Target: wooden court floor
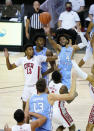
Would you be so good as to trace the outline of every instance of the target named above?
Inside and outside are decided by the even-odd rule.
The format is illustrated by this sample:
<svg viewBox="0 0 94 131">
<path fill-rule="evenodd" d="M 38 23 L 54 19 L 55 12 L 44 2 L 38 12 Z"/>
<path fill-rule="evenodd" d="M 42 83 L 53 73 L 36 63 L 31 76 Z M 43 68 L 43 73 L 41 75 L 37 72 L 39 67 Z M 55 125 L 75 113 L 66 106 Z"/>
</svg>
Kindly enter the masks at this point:
<svg viewBox="0 0 94 131">
<path fill-rule="evenodd" d="M 4 52 L 0 52 L 0 129 L 3 129 L 5 123 L 8 123 L 10 127 L 14 124 L 16 124 L 15 120 L 13 118 L 13 114 L 16 109 L 21 108 L 22 108 L 21 96 L 24 85 L 24 73 L 22 67 L 18 67 L 18 68 L 11 71 L 8 71 L 6 67 L 5 60 L 3 53 Z M 89 91 L 88 82 L 81 79 L 82 78 L 77 78 L 76 84 L 77 86 L 78 97 L 70 104 L 66 104 L 66 106 L 73 119 L 76 126 L 76 130 L 80 129 L 81 131 L 85 131 L 86 123 L 87 125 L 88 118 L 91 108 L 93 101 L 90 95 Z M 89 59 L 83 67 L 82 69 L 88 73 L 90 73 L 90 69 L 94 60 L 93 61 L 93 58 Z M 24 56 L 24 53 L 10 53 L 10 60 L 12 64 L 17 58 Z M 74 58 L 76 59 L 77 63 L 81 60 L 80 59 L 85 55 L 83 54 L 76 54 Z M 68 129 L 67 129 L 64 131 L 68 131 Z M 54 129 L 53 127 L 53 131 L 55 131 Z M 55 127 L 55 124 L 54 125 Z"/>
</svg>

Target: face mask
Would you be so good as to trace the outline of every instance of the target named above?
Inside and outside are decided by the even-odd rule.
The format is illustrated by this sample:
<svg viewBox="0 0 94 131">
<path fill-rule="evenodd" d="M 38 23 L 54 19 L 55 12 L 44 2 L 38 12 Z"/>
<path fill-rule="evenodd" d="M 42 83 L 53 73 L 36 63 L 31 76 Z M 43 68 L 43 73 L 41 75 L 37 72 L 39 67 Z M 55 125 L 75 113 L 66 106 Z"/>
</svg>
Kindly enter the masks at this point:
<svg viewBox="0 0 94 131">
<path fill-rule="evenodd" d="M 69 13 L 72 9 L 72 7 L 66 7 L 66 9 Z"/>
</svg>

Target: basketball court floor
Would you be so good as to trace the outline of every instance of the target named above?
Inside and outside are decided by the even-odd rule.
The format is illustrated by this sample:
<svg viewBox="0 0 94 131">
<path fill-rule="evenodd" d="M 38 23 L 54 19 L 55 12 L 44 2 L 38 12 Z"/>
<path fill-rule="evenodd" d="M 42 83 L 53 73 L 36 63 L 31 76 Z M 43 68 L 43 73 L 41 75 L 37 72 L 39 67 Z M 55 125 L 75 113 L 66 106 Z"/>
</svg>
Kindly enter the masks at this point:
<svg viewBox="0 0 94 131">
<path fill-rule="evenodd" d="M 7 123 L 8 123 L 10 127 L 15 124 L 16 124 L 15 120 L 13 118 L 13 114 L 16 109 L 21 108 L 22 108 L 22 103 L 21 98 L 22 92 L 24 85 L 24 73 L 22 67 L 19 67 L 11 71 L 7 70 L 5 58 L 3 52 L 0 52 L 0 129 L 3 129 L 6 122 Z M 71 115 L 74 120 L 74 122 L 76 126 L 76 130 L 80 129 L 81 131 L 85 131 L 86 123 L 87 125 L 88 118 L 91 108 L 93 101 L 90 95 L 89 91 L 88 82 L 81 79 L 82 78 L 77 78 L 76 84 L 77 86 L 78 97 L 70 104 L 66 104 L 68 111 Z M 94 60 L 91 57 L 86 63 L 86 64 L 81 68 L 88 73 L 90 73 L 90 69 Z M 17 58 L 24 56 L 24 53 L 10 53 L 10 60 L 12 64 Z M 77 64 L 80 60 L 84 55 L 85 54 L 80 54 L 76 53 L 74 58 L 75 58 L 77 62 Z M 64 131 L 68 131 L 68 129 L 67 129 Z M 55 131 L 54 129 L 53 127 L 53 131 Z M 54 125 L 55 127 L 55 124 Z"/>
</svg>

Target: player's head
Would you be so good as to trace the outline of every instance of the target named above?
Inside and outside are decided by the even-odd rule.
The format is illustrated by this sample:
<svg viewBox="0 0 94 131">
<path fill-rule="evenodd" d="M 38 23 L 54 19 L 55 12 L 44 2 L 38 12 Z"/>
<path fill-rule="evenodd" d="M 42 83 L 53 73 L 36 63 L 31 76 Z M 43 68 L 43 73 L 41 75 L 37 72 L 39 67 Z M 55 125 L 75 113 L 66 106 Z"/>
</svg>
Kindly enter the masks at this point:
<svg viewBox="0 0 94 131">
<path fill-rule="evenodd" d="M 61 73 L 58 71 L 54 71 L 52 74 L 52 80 L 56 83 L 60 83 L 62 78 Z"/>
<path fill-rule="evenodd" d="M 39 49 L 43 49 L 43 48 L 46 44 L 46 38 L 45 34 L 39 33 L 41 34 L 36 34 L 35 38 L 34 36 L 34 41 L 37 47 L 41 48 Z"/>
<path fill-rule="evenodd" d="M 68 93 L 68 88 L 64 85 L 60 88 L 59 92 L 60 94 L 64 94 Z"/>
<path fill-rule="evenodd" d="M 94 63 L 91 68 L 91 73 L 94 74 Z"/>
<path fill-rule="evenodd" d="M 32 57 L 34 53 L 33 50 L 33 45 L 31 44 L 26 44 L 24 47 L 24 51 L 26 56 L 28 56 Z"/>
<path fill-rule="evenodd" d="M 24 122 L 24 117 L 25 119 L 24 113 L 21 109 L 17 109 L 14 113 L 14 119 L 18 122 L 16 123 Z"/>
<path fill-rule="evenodd" d="M 69 44 L 69 36 L 65 34 L 64 34 L 60 36 L 59 37 L 59 42 L 61 46 L 65 46 Z"/>
<path fill-rule="evenodd" d="M 66 33 L 68 33 L 67 30 L 63 29 L 58 29 L 56 32 L 57 43 L 64 47 L 69 44 L 69 40 L 70 38 L 68 34 Z"/>
<path fill-rule="evenodd" d="M 38 93 L 42 93 L 45 92 L 46 88 L 46 83 L 45 79 L 41 78 L 37 81 L 36 86 L 36 88 Z"/>
<path fill-rule="evenodd" d="M 33 8 L 34 8 L 36 12 L 38 12 L 40 8 L 40 4 L 39 1 L 35 0 L 33 3 Z"/>
</svg>

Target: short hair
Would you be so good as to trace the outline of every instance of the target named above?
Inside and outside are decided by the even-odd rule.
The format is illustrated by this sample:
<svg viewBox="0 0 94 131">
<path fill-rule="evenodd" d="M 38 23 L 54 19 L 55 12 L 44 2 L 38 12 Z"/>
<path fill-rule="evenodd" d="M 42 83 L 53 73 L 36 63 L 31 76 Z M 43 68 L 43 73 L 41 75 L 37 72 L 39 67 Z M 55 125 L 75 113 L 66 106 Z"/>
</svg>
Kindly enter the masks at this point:
<svg viewBox="0 0 94 131">
<path fill-rule="evenodd" d="M 19 122 L 23 122 L 25 117 L 24 114 L 24 113 L 21 109 L 17 109 L 14 113 L 14 118 L 19 124 Z"/>
<path fill-rule="evenodd" d="M 32 43 L 30 44 L 26 44 L 24 47 L 24 53 L 26 51 L 28 47 L 32 47 L 33 49 L 33 44 Z"/>
<path fill-rule="evenodd" d="M 39 37 L 44 39 L 46 43 L 46 35 L 43 33 L 37 33 L 34 37 L 34 43 Z"/>
<path fill-rule="evenodd" d="M 64 85 L 60 88 L 59 92 L 60 94 L 64 94 L 68 93 L 68 88 Z"/>
<path fill-rule="evenodd" d="M 64 29 L 57 29 L 56 31 L 56 35 L 57 43 L 60 44 L 59 40 L 61 36 L 62 37 L 64 37 L 69 41 L 70 38 L 72 40 L 72 44 L 75 44 L 76 39 L 77 35 L 77 32 L 75 30 L 71 29 L 68 30 Z"/>
<path fill-rule="evenodd" d="M 52 80 L 56 83 L 62 82 L 61 81 L 62 77 L 60 72 L 58 71 L 54 71 L 52 74 Z"/>
<path fill-rule="evenodd" d="M 71 2 L 67 2 L 66 1 L 65 6 L 68 4 L 70 4 L 72 7 L 72 3 Z"/>
<path fill-rule="evenodd" d="M 46 83 L 45 79 L 41 78 L 37 81 L 36 86 L 36 88 L 38 92 L 43 93 L 41 92 L 45 92 L 46 87 Z"/>
</svg>

